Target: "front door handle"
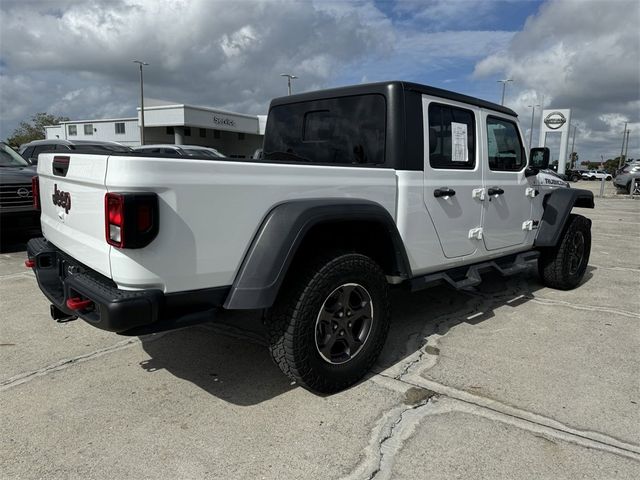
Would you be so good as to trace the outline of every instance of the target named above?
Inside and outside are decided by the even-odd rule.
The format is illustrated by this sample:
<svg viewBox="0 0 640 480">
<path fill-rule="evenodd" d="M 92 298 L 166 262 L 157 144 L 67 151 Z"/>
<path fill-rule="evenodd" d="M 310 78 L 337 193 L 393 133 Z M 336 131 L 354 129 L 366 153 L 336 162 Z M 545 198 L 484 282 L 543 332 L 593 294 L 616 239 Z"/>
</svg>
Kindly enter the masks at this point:
<svg viewBox="0 0 640 480">
<path fill-rule="evenodd" d="M 500 195 L 504 194 L 504 190 L 502 188 L 496 187 L 490 187 L 487 192 L 489 196 Z"/>
<path fill-rule="evenodd" d="M 457 193 L 452 189 L 447 187 L 443 187 L 435 190 L 434 191 L 434 197 L 438 198 L 443 197 L 448 197 L 453 196 Z"/>
</svg>

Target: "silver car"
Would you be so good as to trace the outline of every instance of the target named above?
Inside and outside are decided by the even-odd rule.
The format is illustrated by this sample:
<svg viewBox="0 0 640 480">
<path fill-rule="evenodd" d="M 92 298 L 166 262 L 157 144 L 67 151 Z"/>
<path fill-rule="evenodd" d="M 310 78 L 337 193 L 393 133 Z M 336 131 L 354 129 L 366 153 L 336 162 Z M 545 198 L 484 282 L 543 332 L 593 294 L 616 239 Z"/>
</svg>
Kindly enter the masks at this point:
<svg viewBox="0 0 640 480">
<path fill-rule="evenodd" d="M 617 175 L 614 180 L 614 184 L 619 190 L 623 190 L 630 194 L 631 185 L 633 181 L 640 182 L 640 161 L 635 161 L 626 165 Z"/>
<path fill-rule="evenodd" d="M 226 158 L 223 154 L 214 148 L 202 146 L 194 145 L 155 144 L 157 145 L 146 145 L 133 147 L 133 151 L 148 154 L 163 154 L 174 157 L 202 158 L 207 159 L 215 159 Z"/>
</svg>

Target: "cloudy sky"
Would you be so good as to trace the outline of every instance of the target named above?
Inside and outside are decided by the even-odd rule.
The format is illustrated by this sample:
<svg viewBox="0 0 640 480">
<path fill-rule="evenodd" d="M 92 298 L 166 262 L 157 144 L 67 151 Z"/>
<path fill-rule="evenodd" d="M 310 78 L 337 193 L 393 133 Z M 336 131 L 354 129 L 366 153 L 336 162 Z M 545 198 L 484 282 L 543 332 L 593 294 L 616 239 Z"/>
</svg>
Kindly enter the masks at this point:
<svg viewBox="0 0 640 480">
<path fill-rule="evenodd" d="M 519 113 L 528 137 L 531 113 L 527 105 L 544 103 L 547 108 L 571 108 L 577 131 L 576 148 L 581 160 L 616 157 L 620 151 L 625 120 L 632 130 L 628 156 L 640 157 L 640 3 L 636 0 L 495 1 L 487 0 L 357 0 L 351 1 L 225 0 L 0 0 L 0 139 L 9 136 L 18 123 L 40 110 L 77 119 L 134 116 L 138 92 L 138 71 L 132 61 L 136 57 L 152 64 L 145 70 L 145 96 L 248 113 L 266 113 L 269 99 L 286 93 L 286 81 L 278 75 L 289 71 L 300 77 L 294 84 L 294 92 L 363 82 L 396 79 L 420 82 L 499 102 L 502 88 L 496 80 L 511 77 L 505 103 Z M 534 145 L 537 141 L 539 118 L 535 118 Z"/>
</svg>

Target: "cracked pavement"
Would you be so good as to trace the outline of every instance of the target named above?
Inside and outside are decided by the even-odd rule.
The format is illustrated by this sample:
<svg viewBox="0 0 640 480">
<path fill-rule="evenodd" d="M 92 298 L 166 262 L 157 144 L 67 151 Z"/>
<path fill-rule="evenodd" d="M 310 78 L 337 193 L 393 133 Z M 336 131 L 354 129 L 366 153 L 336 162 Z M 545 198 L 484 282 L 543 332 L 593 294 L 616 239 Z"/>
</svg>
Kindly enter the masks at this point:
<svg viewBox="0 0 640 480">
<path fill-rule="evenodd" d="M 37 288 L 33 274 L 23 269 L 24 252 L 18 247 L 0 255 L 0 409 L 2 417 L 0 448 L 0 478 L 137 478 L 217 478 L 446 479 L 459 478 L 526 479 L 640 479 L 640 259 L 636 250 L 640 231 L 640 202 L 623 198 L 596 199 L 596 209 L 580 211 L 594 220 L 591 262 L 584 282 L 576 291 L 556 291 L 540 286 L 534 270 L 507 279 L 489 275 L 478 288 L 462 292 L 440 287 L 413 294 L 397 291 L 393 293 L 393 324 L 380 361 L 365 381 L 340 394 L 321 397 L 291 384 L 272 363 L 263 344 L 259 314 L 230 312 L 218 323 L 130 339 L 98 330 L 80 321 L 58 324 L 49 319 L 47 302 Z"/>
</svg>

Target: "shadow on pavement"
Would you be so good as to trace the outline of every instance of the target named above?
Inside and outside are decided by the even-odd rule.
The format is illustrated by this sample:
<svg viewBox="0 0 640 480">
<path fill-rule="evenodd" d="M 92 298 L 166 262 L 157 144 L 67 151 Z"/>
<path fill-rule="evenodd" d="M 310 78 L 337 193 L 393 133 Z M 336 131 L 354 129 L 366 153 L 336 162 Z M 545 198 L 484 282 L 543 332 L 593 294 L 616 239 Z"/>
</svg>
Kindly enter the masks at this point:
<svg viewBox="0 0 640 480">
<path fill-rule="evenodd" d="M 217 322 L 174 331 L 161 336 L 141 337 L 143 348 L 151 358 L 140 365 L 147 371 L 163 369 L 178 377 L 193 383 L 214 396 L 237 405 L 248 406 L 267 401 L 296 387 L 272 362 L 266 346 L 266 333 L 262 323 L 262 312 L 222 312 Z M 442 335 L 458 324 L 465 323 L 476 325 L 493 317 L 495 309 L 505 306 L 516 308 L 534 298 L 534 293 L 543 288 L 533 268 L 523 274 L 504 278 L 496 274 L 487 274 L 482 284 L 468 291 L 457 291 L 444 285 L 414 293 L 398 290 L 392 291 L 392 323 L 388 338 L 375 370 L 379 371 L 400 364 L 425 345 L 430 335 L 437 334 Z M 594 267 L 589 266 L 582 283 L 592 279 Z"/>
</svg>

